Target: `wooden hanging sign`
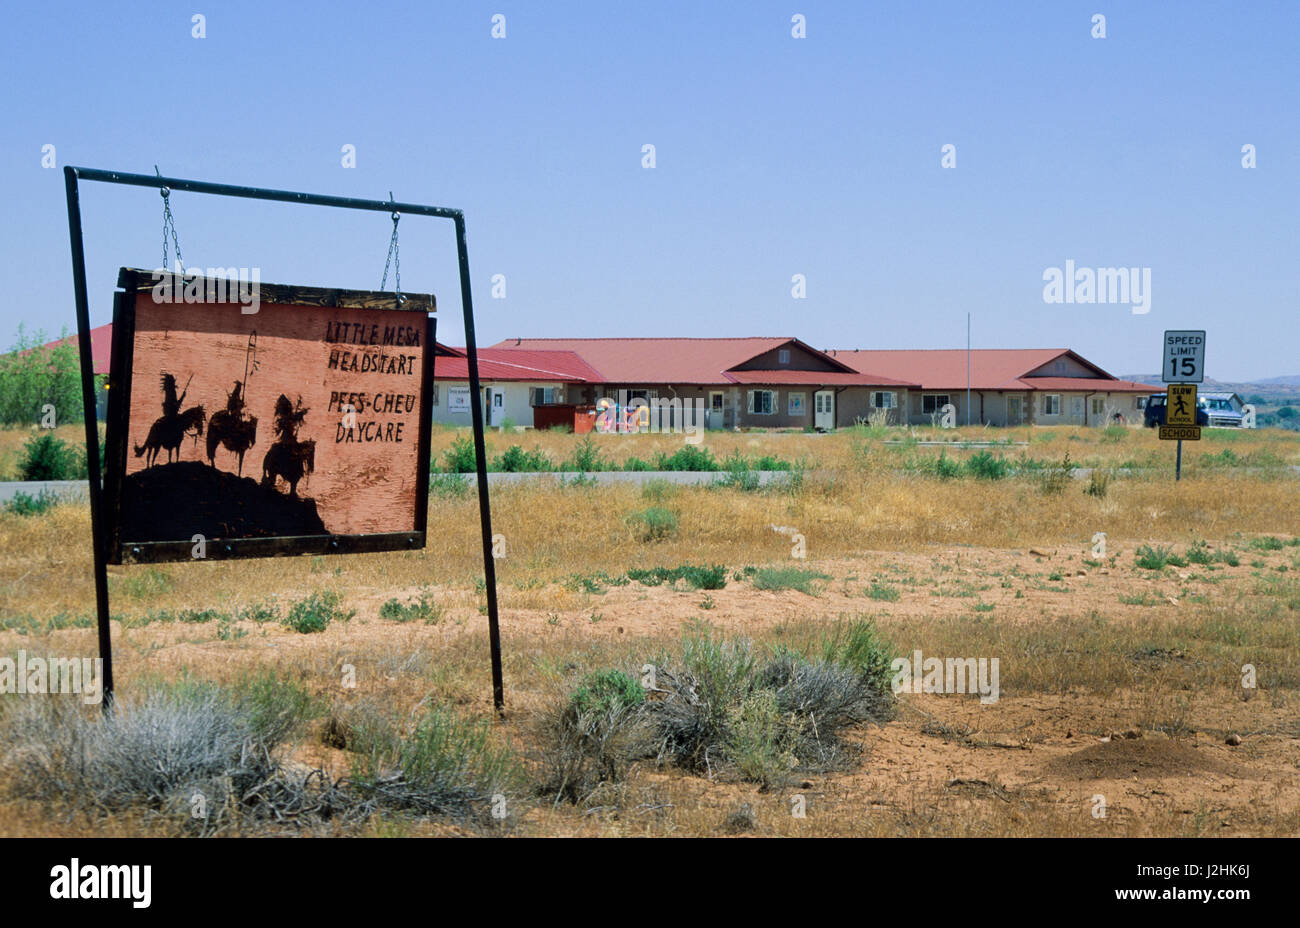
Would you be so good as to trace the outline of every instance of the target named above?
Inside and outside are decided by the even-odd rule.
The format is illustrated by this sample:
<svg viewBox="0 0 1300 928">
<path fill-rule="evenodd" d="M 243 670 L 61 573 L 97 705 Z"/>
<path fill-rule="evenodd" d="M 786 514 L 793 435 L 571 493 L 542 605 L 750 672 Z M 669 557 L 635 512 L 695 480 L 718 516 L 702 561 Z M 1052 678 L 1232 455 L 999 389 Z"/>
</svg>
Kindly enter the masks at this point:
<svg viewBox="0 0 1300 928">
<path fill-rule="evenodd" d="M 107 429 L 104 509 L 110 562 L 316 554 L 424 548 L 428 497 L 435 299 L 430 294 L 405 294 L 399 309 L 395 293 L 269 285 L 242 271 L 203 276 L 123 268 L 115 297 Z"/>
</svg>

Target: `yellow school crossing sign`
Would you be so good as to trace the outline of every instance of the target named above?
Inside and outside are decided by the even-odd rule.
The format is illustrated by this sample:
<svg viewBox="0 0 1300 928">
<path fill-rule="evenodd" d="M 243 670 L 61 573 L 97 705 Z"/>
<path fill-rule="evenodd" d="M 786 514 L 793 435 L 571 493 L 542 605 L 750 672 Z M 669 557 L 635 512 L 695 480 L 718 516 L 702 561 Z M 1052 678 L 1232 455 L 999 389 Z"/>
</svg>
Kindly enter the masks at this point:
<svg viewBox="0 0 1300 928">
<path fill-rule="evenodd" d="M 1166 414 L 1166 425 L 1171 426 L 1196 426 L 1197 392 L 1197 385 L 1193 383 L 1184 383 L 1180 384 L 1169 384 L 1167 388 Z"/>
</svg>

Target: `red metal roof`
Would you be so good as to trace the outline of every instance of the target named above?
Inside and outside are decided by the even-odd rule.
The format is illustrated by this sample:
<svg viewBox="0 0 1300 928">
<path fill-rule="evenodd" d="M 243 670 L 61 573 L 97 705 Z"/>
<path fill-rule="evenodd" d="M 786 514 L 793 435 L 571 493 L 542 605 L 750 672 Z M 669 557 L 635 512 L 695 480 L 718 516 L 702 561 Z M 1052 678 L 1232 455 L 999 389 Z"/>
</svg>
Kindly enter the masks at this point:
<svg viewBox="0 0 1300 928">
<path fill-rule="evenodd" d="M 868 376 L 796 339 L 788 337 L 695 338 L 530 338 L 505 340 L 491 347 L 504 350 L 555 349 L 575 352 L 593 368 L 604 382 L 629 384 L 662 383 L 712 385 L 735 383 L 797 383 L 838 382 L 873 385 L 897 385 L 898 380 Z M 824 372 L 781 370 L 739 372 L 732 369 L 760 355 L 786 345 L 793 345 L 840 368 L 840 373 L 852 379 L 836 381 L 834 373 Z"/>
<path fill-rule="evenodd" d="M 502 349 L 493 347 L 478 349 L 479 373 L 481 380 L 508 381 L 571 382 L 600 382 L 600 375 L 574 352 L 562 350 Z M 450 348 L 454 356 L 438 356 L 434 364 L 435 380 L 465 381 L 469 379 L 468 362 L 464 348 Z"/>
<path fill-rule="evenodd" d="M 1024 389 L 1043 391 L 1076 392 L 1116 392 L 1151 393 L 1160 391 L 1147 384 L 1111 378 L 1043 377 L 1028 377 L 1019 379 L 1019 383 L 1024 385 Z"/>
<path fill-rule="evenodd" d="M 90 332 L 93 366 L 93 373 L 106 375 L 110 373 L 110 363 L 112 332 L 112 323 L 93 328 Z M 77 334 L 64 339 L 59 339 L 46 343 L 46 347 L 52 347 L 67 343 L 77 347 L 79 340 Z"/>
<path fill-rule="evenodd" d="M 1074 390 L 1093 391 L 1102 389 L 1120 392 L 1147 390 L 1145 386 L 1119 380 L 1067 348 L 1049 349 L 975 349 L 970 352 L 970 387 L 977 390 Z M 963 349 L 905 349 L 899 350 L 839 349 L 828 352 L 831 356 L 855 368 L 919 382 L 923 390 L 950 390 L 965 389 L 967 385 L 967 351 Z M 1096 377 L 1028 377 L 1024 375 L 1064 356 L 1096 372 Z"/>
<path fill-rule="evenodd" d="M 723 375 L 730 383 L 743 384 L 803 385 L 808 386 L 885 386 L 919 388 L 919 384 L 863 373 L 836 372 L 782 369 L 778 370 L 756 370 L 726 371 Z"/>
</svg>

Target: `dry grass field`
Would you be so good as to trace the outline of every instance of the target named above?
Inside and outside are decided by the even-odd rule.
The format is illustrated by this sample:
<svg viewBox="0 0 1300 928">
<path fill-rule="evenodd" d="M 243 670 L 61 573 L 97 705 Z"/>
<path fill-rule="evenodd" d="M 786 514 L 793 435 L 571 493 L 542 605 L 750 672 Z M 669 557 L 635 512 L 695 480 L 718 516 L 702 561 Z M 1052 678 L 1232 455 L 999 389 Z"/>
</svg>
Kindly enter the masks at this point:
<svg viewBox="0 0 1300 928">
<path fill-rule="evenodd" d="M 86 797 L 31 772 L 66 769 L 61 731 L 76 731 L 75 711 L 46 713 L 44 744 L 27 704 L 75 698 L 0 696 L 6 751 L 0 765 L 0 835 L 89 835 L 274 832 L 373 835 L 1297 835 L 1300 819 L 1300 435 L 1275 431 L 1215 432 L 1185 447 L 1183 481 L 1173 482 L 1173 446 L 1140 429 L 858 429 L 831 434 L 709 433 L 703 444 L 716 458 L 772 456 L 795 466 L 788 481 L 771 487 L 527 483 L 493 490 L 493 526 L 506 547 L 497 563 L 508 712 L 503 723 L 493 720 L 476 496 L 441 477 L 430 500 L 430 546 L 421 552 L 110 568 L 115 670 L 124 712 L 162 691 L 183 702 L 213 683 L 229 695 L 250 691 L 288 719 L 276 744 L 279 775 L 342 785 L 309 813 L 286 797 L 248 814 L 253 790 L 224 784 L 223 812 L 199 821 L 176 806 L 190 796 Z M 35 516 L 0 512 L 0 654 L 93 655 L 95 648 L 88 509 L 61 504 Z M 999 659 L 999 695 L 904 693 L 829 729 L 834 712 L 767 700 L 756 683 L 784 658 L 858 687 L 863 653 L 909 657 L 918 649 L 926 656 Z M 696 694 L 742 693 L 712 708 L 720 739 L 685 760 L 636 726 L 669 684 L 651 685 L 594 722 L 577 707 L 616 669 L 634 682 L 646 668 L 690 668 Z M 682 448 L 680 435 L 595 436 L 602 459 L 617 463 Z M 514 443 L 561 463 L 574 453 L 575 435 L 493 433 L 491 457 Z M 0 432 L 0 468 L 12 468 L 27 432 Z M 644 570 L 721 564 L 724 570 L 661 579 Z M 585 772 L 557 790 L 554 769 L 582 759 Z M 464 433 L 436 432 L 435 461 Z M 388 788 L 396 781 L 423 788 L 438 801 Z M 960 447 L 959 441 L 1025 442 L 988 448 Z M 1093 477 L 1068 476 L 1065 458 Z"/>
</svg>

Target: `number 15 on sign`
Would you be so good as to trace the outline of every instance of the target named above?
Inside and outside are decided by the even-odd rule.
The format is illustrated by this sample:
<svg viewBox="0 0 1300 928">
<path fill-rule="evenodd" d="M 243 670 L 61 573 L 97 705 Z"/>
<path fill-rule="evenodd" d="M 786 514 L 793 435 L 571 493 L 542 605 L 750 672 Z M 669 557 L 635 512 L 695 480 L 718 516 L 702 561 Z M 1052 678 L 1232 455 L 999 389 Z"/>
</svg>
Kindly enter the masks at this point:
<svg viewBox="0 0 1300 928">
<path fill-rule="evenodd" d="M 1162 365 L 1162 378 L 1164 383 L 1202 383 L 1204 379 L 1204 361 L 1206 334 L 1204 330 L 1165 330 L 1164 335 Z"/>
</svg>

